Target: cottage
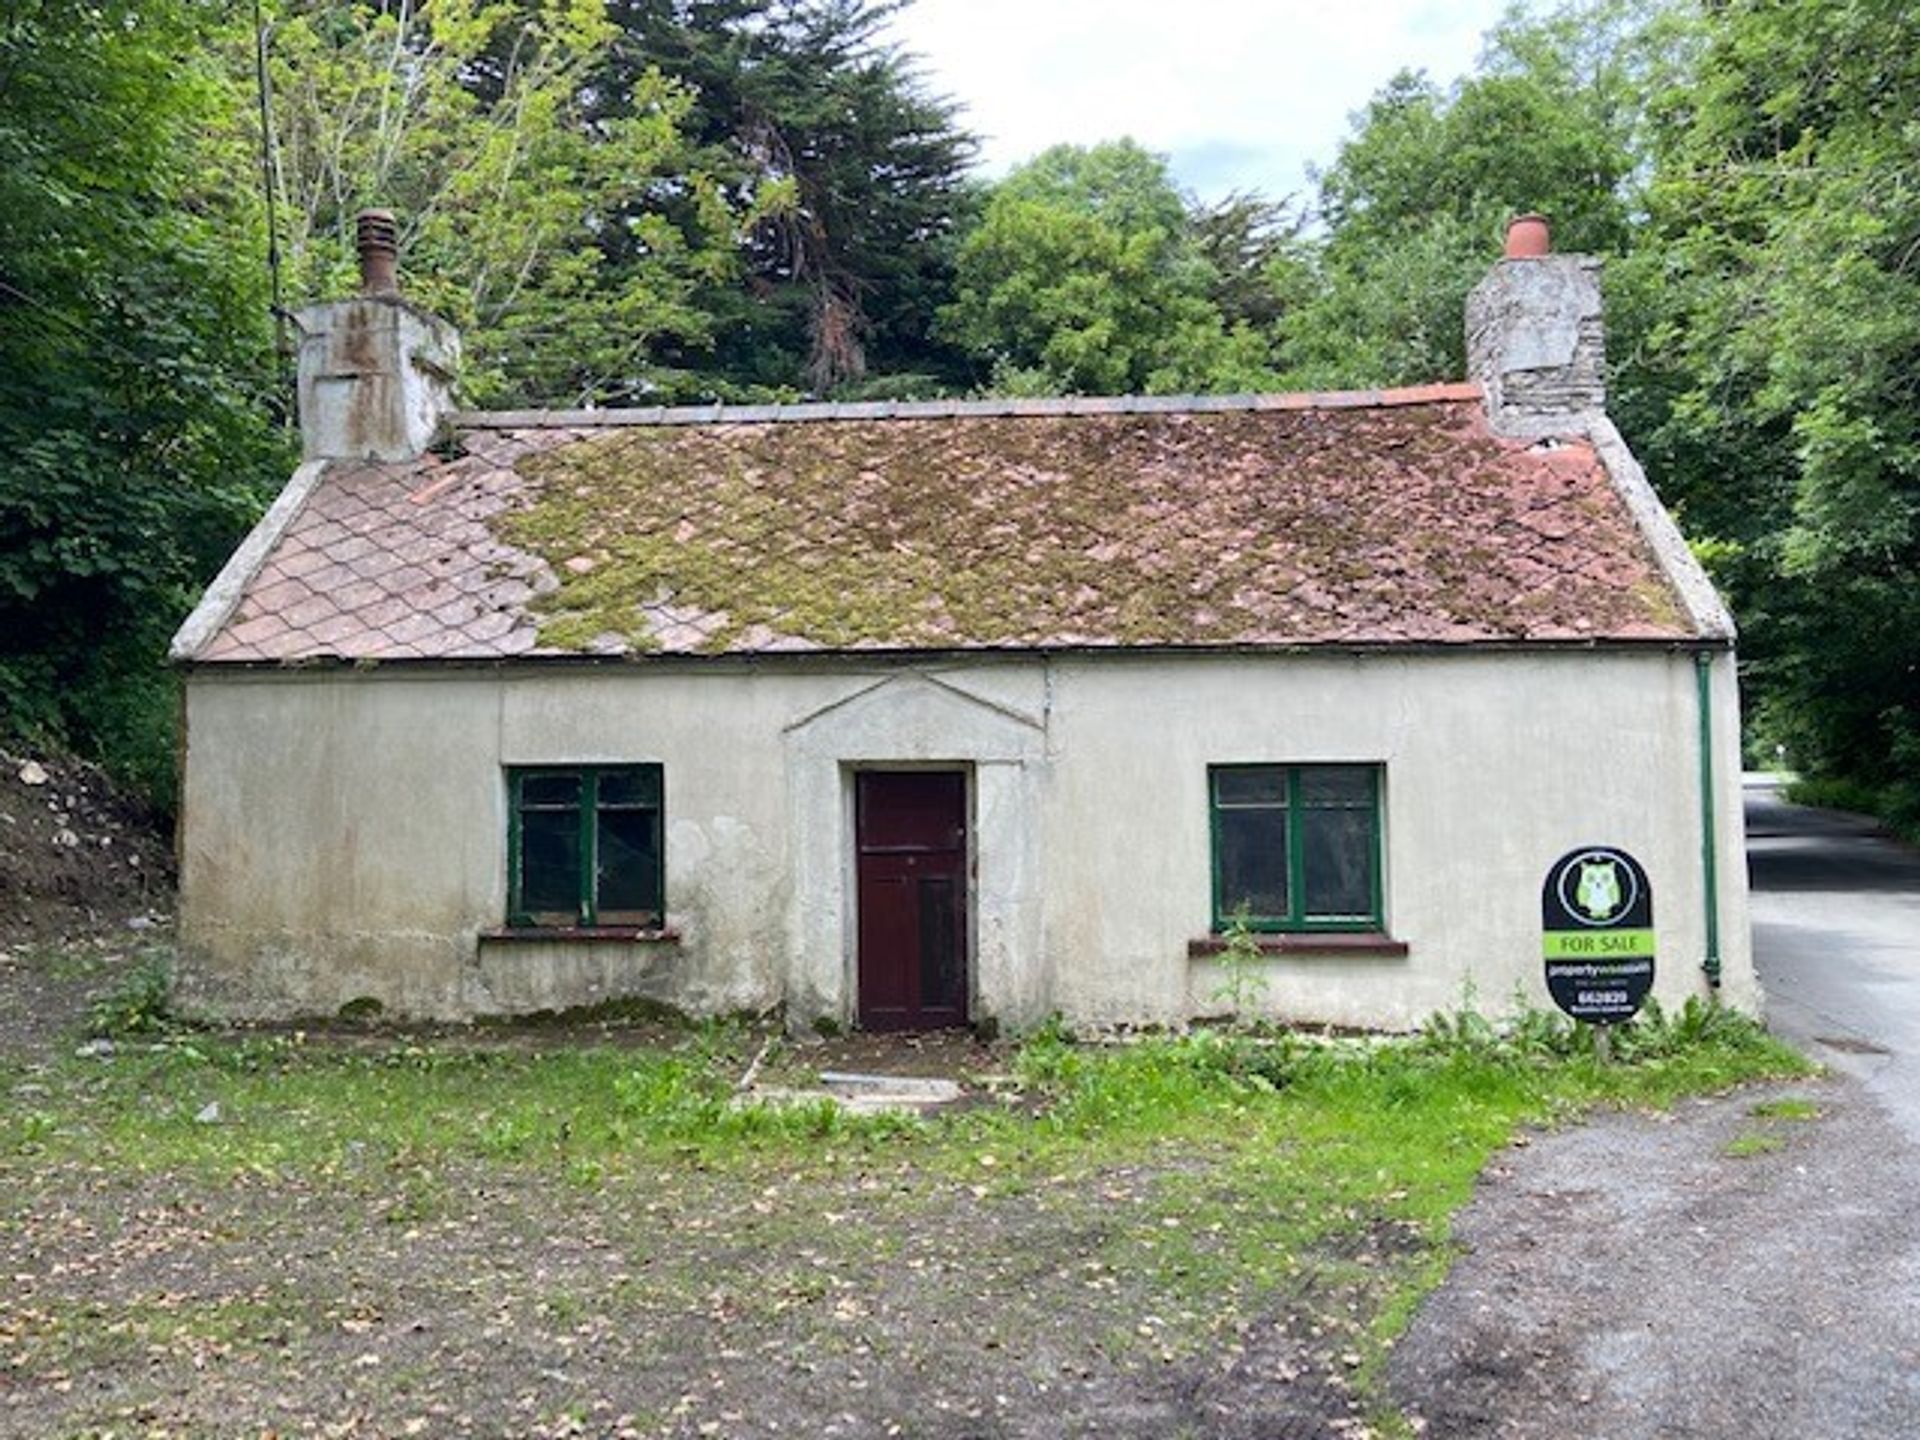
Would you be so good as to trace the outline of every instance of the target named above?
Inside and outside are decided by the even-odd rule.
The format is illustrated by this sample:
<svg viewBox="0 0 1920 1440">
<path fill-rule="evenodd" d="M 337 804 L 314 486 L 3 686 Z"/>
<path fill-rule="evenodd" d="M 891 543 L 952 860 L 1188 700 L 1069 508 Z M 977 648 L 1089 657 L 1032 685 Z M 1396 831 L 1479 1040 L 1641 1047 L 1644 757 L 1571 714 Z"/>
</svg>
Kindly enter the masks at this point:
<svg viewBox="0 0 1920 1440">
<path fill-rule="evenodd" d="M 1258 936 L 1260 981 L 1239 996 L 1276 1016 L 1402 1028 L 1445 1006 L 1542 1002 L 1542 876 L 1568 851 L 1604 844 L 1631 852 L 1657 895 L 1658 996 L 1757 1004 L 1746 927 L 1732 623 L 1604 411 L 1603 340 L 1595 262 L 1547 253 L 1533 222 L 1520 225 L 1469 307 L 1470 381 L 1355 393 L 490 413 L 453 408 L 457 336 L 394 292 L 391 228 L 376 214 L 364 225 L 365 293 L 301 315 L 300 403 L 307 458 L 175 640 L 186 683 L 180 979 L 187 1002 L 232 1017 L 327 1013 L 365 996 L 404 1016 L 471 1018 L 645 996 L 699 1013 L 783 1006 L 790 1020 L 886 1027 L 1181 1021 L 1222 1009 L 1221 937 L 1239 914 Z"/>
</svg>

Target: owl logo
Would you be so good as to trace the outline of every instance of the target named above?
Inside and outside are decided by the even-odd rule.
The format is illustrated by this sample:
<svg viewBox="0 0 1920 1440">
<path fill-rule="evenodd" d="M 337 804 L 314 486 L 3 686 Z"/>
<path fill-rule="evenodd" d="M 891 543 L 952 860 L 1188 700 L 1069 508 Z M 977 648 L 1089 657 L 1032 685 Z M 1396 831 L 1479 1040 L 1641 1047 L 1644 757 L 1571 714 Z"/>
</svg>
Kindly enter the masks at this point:
<svg viewBox="0 0 1920 1440">
<path fill-rule="evenodd" d="M 1579 864 L 1579 875 L 1576 891 L 1576 900 L 1580 907 L 1592 921 L 1605 921 L 1620 908 L 1622 895 L 1618 868 L 1612 860 L 1603 860 L 1596 863 L 1583 860 Z"/>
<path fill-rule="evenodd" d="M 1567 854 L 1554 867 L 1549 884 L 1554 906 L 1553 913 L 1580 927 L 1609 928 L 1621 924 L 1626 917 L 1637 914 L 1645 901 L 1642 876 L 1631 857 L 1611 847 L 1595 846 Z"/>
</svg>

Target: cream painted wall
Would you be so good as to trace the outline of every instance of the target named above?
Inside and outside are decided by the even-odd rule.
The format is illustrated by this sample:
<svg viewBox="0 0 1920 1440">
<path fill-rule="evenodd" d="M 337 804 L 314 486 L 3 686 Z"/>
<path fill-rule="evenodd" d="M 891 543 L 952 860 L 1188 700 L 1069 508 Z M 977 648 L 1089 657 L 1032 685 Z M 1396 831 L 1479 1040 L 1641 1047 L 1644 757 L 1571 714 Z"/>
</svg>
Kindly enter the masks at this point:
<svg viewBox="0 0 1920 1440">
<path fill-rule="evenodd" d="M 1541 1005 L 1538 891 L 1548 864 L 1576 844 L 1619 844 L 1641 858 L 1655 883 L 1660 997 L 1670 1004 L 1701 990 L 1702 923 L 1693 657 L 1687 654 L 1597 652 L 1296 657 L 1103 656 L 864 664 L 803 657 L 596 669 L 196 672 L 190 679 L 182 841 L 182 986 L 187 1003 L 236 1016 L 325 1013 L 363 995 L 405 1014 L 446 1017 L 569 1006 L 638 993 L 704 1012 L 787 1003 L 794 1019 L 850 1017 L 855 999 L 849 775 L 862 764 L 954 764 L 972 776 L 974 1012 L 1019 1027 L 1058 1009 L 1078 1022 L 1176 1022 L 1217 1009 L 1215 967 L 1186 957 L 1210 922 L 1206 765 L 1232 761 L 1371 761 L 1384 763 L 1388 929 L 1410 947 L 1406 958 L 1276 957 L 1266 963 L 1268 1008 L 1295 1019 L 1400 1028 L 1465 999 L 1499 1012 L 1517 991 Z M 483 940 L 505 907 L 504 764 L 643 760 L 665 766 L 669 918 L 680 941 L 590 947 Z M 1722 922 L 1728 999 L 1758 1007 L 1748 950 L 1731 657 L 1714 660 Z"/>
</svg>

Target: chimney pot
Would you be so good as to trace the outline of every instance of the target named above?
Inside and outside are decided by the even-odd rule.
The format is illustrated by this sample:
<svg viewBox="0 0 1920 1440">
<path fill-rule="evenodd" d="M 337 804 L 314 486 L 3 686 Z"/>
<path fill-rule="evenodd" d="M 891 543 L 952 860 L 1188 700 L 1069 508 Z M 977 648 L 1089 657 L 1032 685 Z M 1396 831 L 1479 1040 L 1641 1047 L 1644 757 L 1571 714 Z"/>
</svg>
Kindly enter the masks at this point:
<svg viewBox="0 0 1920 1440">
<path fill-rule="evenodd" d="M 1551 253 L 1550 227 L 1546 217 L 1538 213 L 1530 212 L 1512 218 L 1508 225 L 1504 253 L 1506 258 L 1514 259 L 1540 258 Z"/>
<path fill-rule="evenodd" d="M 365 209 L 356 216 L 356 234 L 362 293 L 369 296 L 397 296 L 399 292 L 397 280 L 398 234 L 396 221 L 392 211 L 381 209 Z"/>
</svg>

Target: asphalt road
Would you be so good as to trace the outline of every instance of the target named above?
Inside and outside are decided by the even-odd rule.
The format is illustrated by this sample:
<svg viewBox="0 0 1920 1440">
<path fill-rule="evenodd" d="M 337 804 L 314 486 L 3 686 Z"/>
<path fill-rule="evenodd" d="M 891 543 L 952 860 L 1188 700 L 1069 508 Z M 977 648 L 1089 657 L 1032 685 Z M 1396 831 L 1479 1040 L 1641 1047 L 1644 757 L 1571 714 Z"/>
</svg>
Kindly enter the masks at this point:
<svg viewBox="0 0 1920 1440">
<path fill-rule="evenodd" d="M 1920 855 L 1879 836 L 1867 821 L 1784 805 L 1766 783 L 1747 789 L 1756 956 L 1773 1026 L 1830 1068 L 1824 1078 L 1682 1103 L 1670 1115 L 1602 1114 L 1498 1157 L 1454 1227 L 1463 1254 L 1392 1352 L 1388 1388 L 1431 1440 L 1759 1440 L 1907 1440 L 1920 1432 Z M 1767 1103 L 1787 1098 L 1812 1119 L 1779 1118 Z"/>
<path fill-rule="evenodd" d="M 1768 997 L 1769 1024 L 1824 1064 L 1857 1078 L 1907 1135 L 1920 1144 L 1920 853 L 1881 837 L 1869 820 L 1785 804 L 1769 783 L 1750 780 L 1747 791 L 1748 836 L 1756 965 Z"/>
</svg>

